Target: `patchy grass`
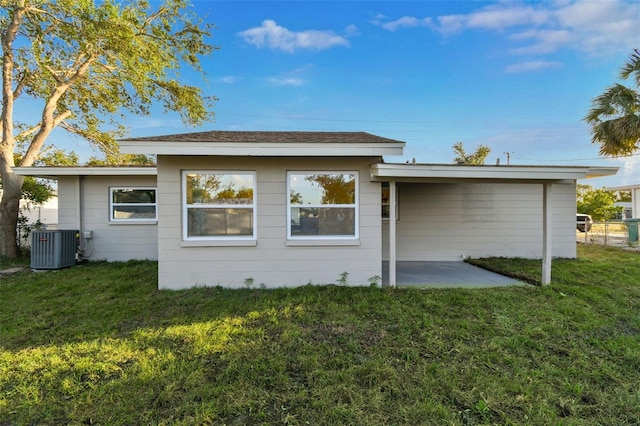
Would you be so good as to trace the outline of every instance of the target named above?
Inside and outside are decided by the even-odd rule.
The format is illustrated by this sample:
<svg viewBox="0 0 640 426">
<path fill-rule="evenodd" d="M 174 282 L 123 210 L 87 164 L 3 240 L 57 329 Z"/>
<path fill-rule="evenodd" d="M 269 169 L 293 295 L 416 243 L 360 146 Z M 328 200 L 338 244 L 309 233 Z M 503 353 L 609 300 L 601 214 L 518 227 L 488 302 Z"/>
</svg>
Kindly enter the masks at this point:
<svg viewBox="0 0 640 426">
<path fill-rule="evenodd" d="M 330 286 L 278 290 L 202 288 L 176 292 L 157 291 L 155 262 L 94 263 L 65 270 L 33 273 L 28 270 L 0 279 L 0 424 L 237 424 L 466 424 L 636 424 L 640 423 L 640 295 L 640 255 L 616 249 L 580 245 L 580 260 L 555 260 L 552 286 L 490 289 L 397 290 Z M 540 261 L 490 259 L 478 261 L 491 268 L 539 281 Z"/>
<path fill-rule="evenodd" d="M 25 267 L 25 268 L 30 266 L 30 259 L 27 257 L 21 257 L 17 259 L 11 259 L 0 256 L 0 270 L 18 267 Z"/>
</svg>

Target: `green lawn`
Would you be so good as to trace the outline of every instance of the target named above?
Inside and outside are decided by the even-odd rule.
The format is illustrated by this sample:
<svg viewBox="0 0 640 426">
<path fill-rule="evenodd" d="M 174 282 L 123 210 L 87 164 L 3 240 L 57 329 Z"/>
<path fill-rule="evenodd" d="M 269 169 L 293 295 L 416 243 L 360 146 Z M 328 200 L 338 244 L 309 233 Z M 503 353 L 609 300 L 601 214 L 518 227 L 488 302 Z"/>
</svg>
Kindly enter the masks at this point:
<svg viewBox="0 0 640 426">
<path fill-rule="evenodd" d="M 329 286 L 277 290 L 202 288 L 176 292 L 157 291 L 155 262 L 95 263 L 64 270 L 35 273 L 26 270 L 0 280 L 0 425 L 94 424 L 111 425 L 163 424 L 386 425 L 448 424 L 617 425 L 640 424 L 640 255 L 617 249 L 580 245 L 579 260 L 554 260 L 552 285 L 491 289 L 399 290 Z M 491 259 L 478 262 L 532 281 L 540 279 L 540 261 Z"/>
</svg>

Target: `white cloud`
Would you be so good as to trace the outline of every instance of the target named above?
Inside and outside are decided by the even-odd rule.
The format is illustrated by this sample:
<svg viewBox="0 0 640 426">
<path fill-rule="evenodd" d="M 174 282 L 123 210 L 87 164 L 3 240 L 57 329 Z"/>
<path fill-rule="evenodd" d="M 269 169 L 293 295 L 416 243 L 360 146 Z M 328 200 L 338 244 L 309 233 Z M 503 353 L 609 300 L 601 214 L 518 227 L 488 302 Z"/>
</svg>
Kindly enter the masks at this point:
<svg viewBox="0 0 640 426">
<path fill-rule="evenodd" d="M 239 79 L 239 77 L 235 76 L 225 76 L 214 80 L 217 82 L 227 84 L 232 84 L 238 81 Z"/>
<path fill-rule="evenodd" d="M 379 13 L 375 14 L 374 13 L 369 21 L 369 22 L 377 26 L 381 26 L 383 21 L 387 19 L 387 16 L 383 14 Z"/>
<path fill-rule="evenodd" d="M 360 34 L 358 29 L 356 25 L 350 24 L 352 25 L 347 26 L 344 31 L 347 36 L 356 36 Z"/>
<path fill-rule="evenodd" d="M 598 54 L 604 51 L 618 50 L 627 51 L 638 46 L 640 39 L 640 2 L 626 2 L 620 1 L 575 1 L 559 9 L 554 13 L 559 26 L 571 31 L 577 35 L 576 48 L 591 54 Z"/>
<path fill-rule="evenodd" d="M 562 66 L 562 64 L 557 62 L 541 61 L 530 61 L 510 65 L 505 68 L 505 73 L 522 73 L 535 72 L 542 71 L 548 69 L 558 68 Z"/>
<path fill-rule="evenodd" d="M 554 52 L 565 46 L 569 45 L 575 42 L 578 36 L 574 33 L 568 30 L 539 30 L 537 29 L 515 34 L 510 37 L 513 40 L 532 40 L 527 46 L 511 49 L 510 52 L 516 54 L 545 54 Z"/>
<path fill-rule="evenodd" d="M 532 7 L 525 7 L 516 5 L 512 6 L 509 4 L 500 4 L 499 6 L 491 5 L 472 13 L 464 15 L 451 15 L 438 17 L 438 30 L 444 34 L 453 34 L 467 29 L 502 30 L 515 26 L 526 25 L 542 25 L 548 18 L 548 12 L 541 10 L 537 10 Z"/>
<path fill-rule="evenodd" d="M 509 51 L 514 54 L 547 54 L 563 49 L 571 49 L 594 55 L 625 52 L 637 47 L 640 39 L 640 1 L 626 0 L 568 0 L 570 1 L 537 2 L 527 5 L 517 2 L 499 2 L 483 7 L 466 14 L 446 15 L 435 17 L 422 17 L 405 16 L 395 20 L 388 20 L 383 16 L 378 16 L 373 23 L 393 32 L 400 28 L 428 27 L 446 36 L 451 36 L 465 31 L 476 30 L 491 31 L 504 34 L 510 41 L 522 44 Z"/>
<path fill-rule="evenodd" d="M 307 80 L 299 76 L 314 67 L 312 64 L 307 64 L 283 74 L 284 75 L 278 76 L 273 76 L 266 79 L 268 83 L 279 86 L 288 86 L 297 87 L 305 85 L 307 82 Z"/>
<path fill-rule="evenodd" d="M 268 82 L 274 85 L 281 86 L 289 86 L 298 87 L 303 85 L 307 82 L 304 79 L 296 77 L 288 77 L 271 77 L 267 78 Z"/>
<path fill-rule="evenodd" d="M 256 27 L 238 33 L 246 42 L 260 48 L 264 47 L 281 50 L 293 53 L 297 49 L 323 50 L 338 46 L 349 46 L 348 40 L 332 31 L 307 30 L 297 32 L 291 31 L 284 27 L 280 26 L 273 20 L 265 20 L 260 27 Z"/>
<path fill-rule="evenodd" d="M 618 159 L 616 165 L 620 167 L 620 169 L 617 175 L 619 183 L 618 185 L 627 185 L 636 184 L 640 183 L 640 156 L 637 155 Z"/>
<path fill-rule="evenodd" d="M 383 28 L 392 32 L 394 32 L 399 28 L 409 28 L 424 27 L 428 27 L 432 26 L 433 22 L 431 18 L 429 17 L 421 19 L 409 16 L 405 16 L 394 21 L 389 22 L 379 25 Z"/>
</svg>

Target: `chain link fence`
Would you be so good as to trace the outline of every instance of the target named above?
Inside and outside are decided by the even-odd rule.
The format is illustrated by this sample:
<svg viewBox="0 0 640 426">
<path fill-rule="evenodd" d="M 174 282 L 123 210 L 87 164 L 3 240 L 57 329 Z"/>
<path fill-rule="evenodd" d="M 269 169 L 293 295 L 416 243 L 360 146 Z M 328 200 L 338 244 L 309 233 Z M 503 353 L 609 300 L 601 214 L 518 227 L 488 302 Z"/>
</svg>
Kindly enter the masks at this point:
<svg viewBox="0 0 640 426">
<path fill-rule="evenodd" d="M 31 235 L 32 231 L 52 229 L 56 229 L 56 225 L 50 226 L 37 222 L 33 224 L 18 223 L 16 230 L 17 243 L 19 251 L 22 255 L 29 255 L 31 248 Z"/>
<path fill-rule="evenodd" d="M 628 228 L 622 220 L 610 220 L 612 221 L 593 222 L 591 229 L 585 232 L 576 231 L 576 238 L 577 242 L 588 244 L 595 244 L 616 247 L 633 248 L 637 249 L 640 248 L 638 241 L 630 241 Z"/>
</svg>

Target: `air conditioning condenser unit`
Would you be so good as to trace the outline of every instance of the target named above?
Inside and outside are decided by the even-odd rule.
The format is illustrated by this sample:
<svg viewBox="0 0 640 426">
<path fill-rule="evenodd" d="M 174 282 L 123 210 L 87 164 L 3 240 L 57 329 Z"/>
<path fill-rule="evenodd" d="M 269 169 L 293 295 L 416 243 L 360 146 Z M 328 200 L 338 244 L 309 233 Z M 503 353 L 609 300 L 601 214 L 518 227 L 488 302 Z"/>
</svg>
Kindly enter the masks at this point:
<svg viewBox="0 0 640 426">
<path fill-rule="evenodd" d="M 79 230 L 49 230 L 47 231 L 33 231 L 31 234 L 31 269 L 37 270 L 46 269 L 60 269 L 76 265 L 76 255 L 78 248 L 78 244 Z"/>
</svg>

